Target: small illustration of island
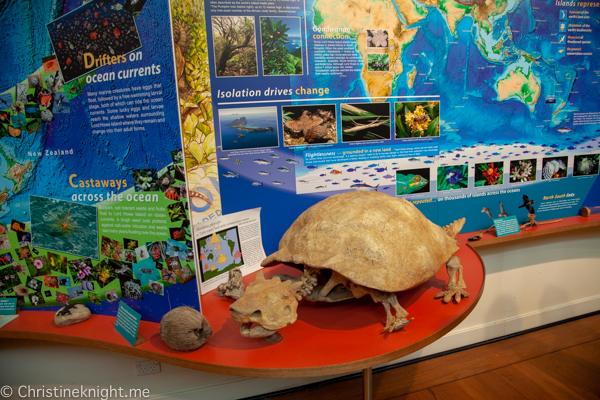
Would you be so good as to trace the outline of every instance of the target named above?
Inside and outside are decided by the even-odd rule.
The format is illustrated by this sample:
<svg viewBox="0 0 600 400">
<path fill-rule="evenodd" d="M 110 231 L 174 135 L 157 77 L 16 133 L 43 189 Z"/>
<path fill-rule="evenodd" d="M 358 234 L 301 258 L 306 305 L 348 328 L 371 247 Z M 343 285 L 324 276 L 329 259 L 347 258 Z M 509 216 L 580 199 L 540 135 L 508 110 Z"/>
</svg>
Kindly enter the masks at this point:
<svg viewBox="0 0 600 400">
<path fill-rule="evenodd" d="M 201 271 L 201 276 L 203 283 L 234 268 L 244 264 L 240 246 L 239 235 L 237 226 L 216 232 L 199 239 L 197 242 L 200 255 Z"/>
<path fill-rule="evenodd" d="M 219 111 L 222 150 L 229 150 L 278 147 L 279 143 L 277 125 L 277 107 L 256 107 L 252 108 L 222 109 Z"/>
</svg>

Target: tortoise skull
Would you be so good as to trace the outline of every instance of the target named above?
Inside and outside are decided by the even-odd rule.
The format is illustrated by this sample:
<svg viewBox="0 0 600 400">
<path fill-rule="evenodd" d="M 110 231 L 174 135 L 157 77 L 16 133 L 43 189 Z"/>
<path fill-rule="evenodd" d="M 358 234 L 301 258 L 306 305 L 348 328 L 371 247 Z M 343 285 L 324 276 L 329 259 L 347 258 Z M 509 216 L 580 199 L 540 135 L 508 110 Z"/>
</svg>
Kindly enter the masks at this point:
<svg viewBox="0 0 600 400">
<path fill-rule="evenodd" d="M 296 321 L 297 315 L 298 300 L 296 294 L 303 282 L 282 281 L 277 277 L 266 280 L 262 271 L 260 271 L 254 282 L 250 283 L 244 295 L 230 306 L 230 311 L 235 322 L 241 324 L 240 334 L 245 337 L 258 338 L 271 336 L 278 330 Z M 259 324 L 252 328 L 253 324 Z"/>
</svg>

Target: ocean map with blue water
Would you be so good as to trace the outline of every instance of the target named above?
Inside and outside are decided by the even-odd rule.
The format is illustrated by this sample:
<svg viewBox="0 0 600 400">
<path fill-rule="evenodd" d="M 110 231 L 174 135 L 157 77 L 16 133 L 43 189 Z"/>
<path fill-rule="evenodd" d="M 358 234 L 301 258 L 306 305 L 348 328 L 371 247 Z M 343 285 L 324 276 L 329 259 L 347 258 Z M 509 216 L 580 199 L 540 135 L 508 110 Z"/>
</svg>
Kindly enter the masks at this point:
<svg viewBox="0 0 600 400">
<path fill-rule="evenodd" d="M 280 146 L 249 147 L 242 151 L 217 142 L 220 176 L 228 172 L 233 179 L 220 179 L 224 213 L 259 206 L 264 194 L 288 211 L 345 190 L 376 190 L 411 200 L 430 218 L 441 224 L 452 222 L 446 208 L 467 215 L 466 230 L 480 229 L 490 224 L 485 214 L 471 212 L 499 201 L 526 222 L 528 214 L 518 209 L 525 195 L 538 198 L 537 211 L 546 219 L 577 214 L 583 205 L 594 201 L 599 190 L 596 180 L 600 155 L 600 84 L 600 9 L 593 3 L 580 2 L 544 3 L 514 0 L 364 1 L 316 0 L 309 2 L 274 2 L 282 22 L 300 18 L 303 73 L 274 76 L 245 74 L 243 70 L 214 80 L 213 93 L 231 92 L 235 97 L 213 96 L 219 111 L 245 107 L 278 107 Z M 256 36 L 258 72 L 264 60 L 265 37 Z M 264 20 L 271 10 L 254 6 L 246 15 Z M 279 221 L 286 212 L 262 211 L 263 220 Z M 209 54 L 221 55 L 215 36 L 209 43 Z M 209 10 L 211 16 L 228 14 L 225 4 Z M 364 103 L 389 103 L 389 107 L 369 108 Z M 249 194 L 240 202 L 232 195 L 243 190 Z M 293 40 L 286 37 L 288 50 Z M 330 163 L 313 162 L 320 158 Z"/>
</svg>

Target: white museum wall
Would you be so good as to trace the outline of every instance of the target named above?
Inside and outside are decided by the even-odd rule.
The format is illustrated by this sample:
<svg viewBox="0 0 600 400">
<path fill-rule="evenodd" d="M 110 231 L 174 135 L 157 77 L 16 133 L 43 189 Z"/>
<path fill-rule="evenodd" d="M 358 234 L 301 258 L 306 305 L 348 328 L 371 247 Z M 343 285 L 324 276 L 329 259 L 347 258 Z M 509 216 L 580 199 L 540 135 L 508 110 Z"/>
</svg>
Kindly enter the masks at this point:
<svg viewBox="0 0 600 400">
<path fill-rule="evenodd" d="M 450 333 L 424 349 L 391 363 L 402 362 L 533 328 L 576 316 L 600 310 L 600 228 L 592 228 L 584 230 L 564 233 L 488 247 L 479 251 L 487 272 L 485 288 L 479 303 L 470 315 Z M 139 358 L 102 350 L 48 342 L 10 339 L 0 341 L 0 386 L 9 385 L 16 389 L 21 385 L 50 388 L 57 386 L 77 388 L 81 385 L 102 388 L 115 387 L 148 389 L 151 399 L 235 399 L 272 392 L 331 378 L 265 379 L 238 377 L 201 372 L 164 364 L 161 373 L 137 377 L 134 364 Z M 310 357 L 310 341 L 307 337 L 306 354 Z M 436 318 L 432 315 L 414 315 L 415 318 Z M 15 392 L 11 398 L 19 398 Z"/>
</svg>

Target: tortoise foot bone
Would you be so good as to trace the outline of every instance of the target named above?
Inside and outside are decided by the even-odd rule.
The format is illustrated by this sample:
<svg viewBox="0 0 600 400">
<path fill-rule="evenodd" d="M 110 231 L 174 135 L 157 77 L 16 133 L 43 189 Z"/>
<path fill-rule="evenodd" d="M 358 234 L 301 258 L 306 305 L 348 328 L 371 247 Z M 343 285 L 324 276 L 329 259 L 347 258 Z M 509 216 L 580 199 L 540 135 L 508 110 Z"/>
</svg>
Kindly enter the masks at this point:
<svg viewBox="0 0 600 400">
<path fill-rule="evenodd" d="M 384 330 L 390 333 L 393 331 L 398 330 L 403 327 L 407 325 L 413 320 L 414 320 L 414 317 L 409 320 L 403 317 L 395 317 L 390 323 L 386 324 Z"/>
<path fill-rule="evenodd" d="M 436 299 L 442 297 L 444 302 L 446 303 L 450 302 L 453 297 L 457 303 L 460 302 L 462 297 L 466 298 L 471 295 L 462 288 L 458 286 L 448 286 L 447 290 L 439 292 L 435 297 Z"/>
</svg>

